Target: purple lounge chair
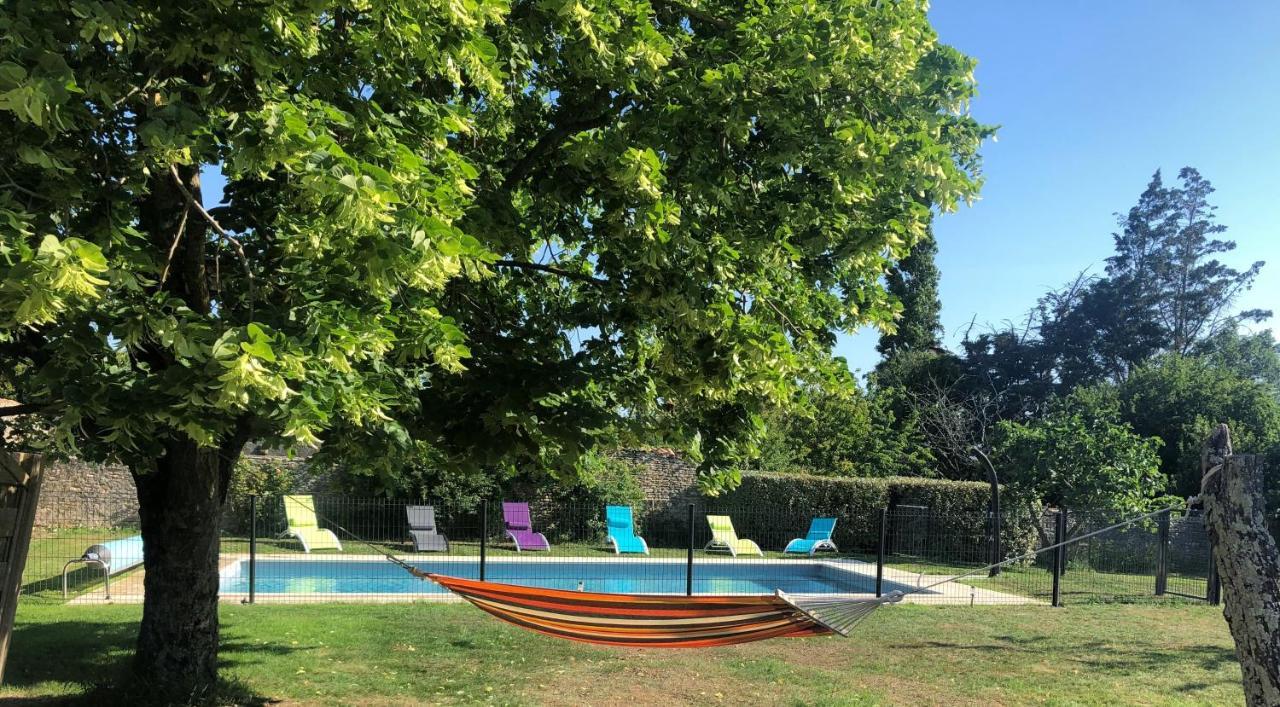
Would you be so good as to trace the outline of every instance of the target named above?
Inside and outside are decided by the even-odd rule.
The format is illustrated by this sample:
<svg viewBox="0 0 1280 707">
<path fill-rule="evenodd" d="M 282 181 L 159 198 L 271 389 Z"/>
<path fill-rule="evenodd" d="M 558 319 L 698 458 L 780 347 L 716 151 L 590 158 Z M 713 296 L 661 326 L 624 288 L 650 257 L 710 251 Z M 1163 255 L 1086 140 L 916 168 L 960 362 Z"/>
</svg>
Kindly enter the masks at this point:
<svg viewBox="0 0 1280 707">
<path fill-rule="evenodd" d="M 528 502 L 503 502 L 503 509 L 504 520 L 506 527 L 506 534 L 512 539 L 517 551 L 530 550 L 550 550 L 550 545 L 543 533 L 533 532 L 531 525 L 531 517 Z"/>
</svg>

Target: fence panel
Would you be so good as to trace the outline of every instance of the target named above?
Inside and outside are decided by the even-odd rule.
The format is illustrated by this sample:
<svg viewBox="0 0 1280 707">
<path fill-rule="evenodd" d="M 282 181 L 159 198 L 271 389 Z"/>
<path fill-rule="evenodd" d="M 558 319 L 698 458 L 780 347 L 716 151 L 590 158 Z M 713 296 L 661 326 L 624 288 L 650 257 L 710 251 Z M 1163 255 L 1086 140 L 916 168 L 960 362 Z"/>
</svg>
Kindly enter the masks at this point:
<svg viewBox="0 0 1280 707">
<path fill-rule="evenodd" d="M 629 506 L 631 522 L 611 531 L 604 505 L 531 501 L 527 509 L 505 509 L 500 498 L 463 508 L 430 499 L 414 500 L 311 494 L 288 499 L 279 496 L 229 498 L 223 512 L 219 567 L 221 595 L 225 601 L 265 603 L 454 600 L 441 586 L 409 575 L 397 561 L 428 572 L 557 589 L 654 594 L 757 594 L 770 593 L 863 595 L 903 590 L 911 602 L 958 604 L 1050 604 L 1054 585 L 1052 551 L 990 571 L 995 552 L 993 518 L 986 511 L 941 513 L 922 506 L 899 506 L 869 515 L 844 507 L 794 507 L 783 500 L 772 506 L 734 504 L 713 498 L 688 502 L 647 501 Z M 126 557 L 140 538 L 136 513 L 111 510 L 97 498 L 70 496 L 44 498 L 24 580 L 24 601 L 141 602 L 143 565 Z M 1205 598 L 1209 548 L 1200 517 L 1176 514 L 1162 537 L 1158 522 L 1141 523 L 1071 544 L 1059 583 L 1062 602 L 1152 600 L 1163 575 L 1165 596 Z M 1001 520 L 1004 558 L 1052 545 L 1056 512 L 1007 511 Z M 1116 520 L 1113 515 L 1072 510 L 1066 536 L 1081 537 Z M 117 548 L 119 557 L 112 569 L 109 600 L 103 566 L 77 562 L 92 545 Z M 68 560 L 67 597 L 62 597 L 61 572 Z M 435 526 L 425 528 L 427 506 Z"/>
</svg>

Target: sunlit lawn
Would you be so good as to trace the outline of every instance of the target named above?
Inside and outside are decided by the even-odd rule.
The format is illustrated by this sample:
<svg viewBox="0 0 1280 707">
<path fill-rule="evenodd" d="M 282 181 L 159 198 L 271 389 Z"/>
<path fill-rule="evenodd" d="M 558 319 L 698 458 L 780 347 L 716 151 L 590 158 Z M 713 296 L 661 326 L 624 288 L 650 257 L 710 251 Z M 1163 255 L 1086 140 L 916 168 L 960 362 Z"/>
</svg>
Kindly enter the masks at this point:
<svg viewBox="0 0 1280 707">
<path fill-rule="evenodd" d="M 548 638 L 503 624 L 464 604 L 350 605 L 318 604 L 290 606 L 227 606 L 223 608 L 223 675 L 236 683 L 229 693 L 301 704 L 399 705 L 424 703 L 585 704 L 1069 705 L 1238 704 L 1243 699 L 1230 639 L 1219 608 L 1185 605 L 1095 605 L 1054 609 L 1046 607 L 890 607 L 873 614 L 850 638 L 784 639 L 718 649 L 634 650 L 600 648 Z M 62 606 L 27 604 L 21 606 L 2 697 L 52 703 L 74 701 L 104 705 L 120 698 L 117 691 L 89 691 L 96 680 L 122 681 L 140 610 L 138 606 Z"/>
</svg>

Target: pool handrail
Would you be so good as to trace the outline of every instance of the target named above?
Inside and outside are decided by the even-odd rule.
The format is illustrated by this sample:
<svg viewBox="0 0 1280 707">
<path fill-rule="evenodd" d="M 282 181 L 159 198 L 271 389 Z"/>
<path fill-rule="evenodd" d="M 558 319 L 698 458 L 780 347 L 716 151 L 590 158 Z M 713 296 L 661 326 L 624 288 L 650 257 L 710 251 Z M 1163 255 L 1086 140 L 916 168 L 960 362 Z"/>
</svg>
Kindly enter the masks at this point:
<svg viewBox="0 0 1280 707">
<path fill-rule="evenodd" d="M 104 573 L 105 587 L 105 598 L 110 599 L 110 580 L 112 575 L 125 571 L 143 563 L 143 540 L 141 534 L 90 545 L 80 557 L 65 562 L 62 574 L 62 595 L 65 600 L 68 596 L 68 576 L 71 564 L 82 563 L 100 568 Z"/>
</svg>

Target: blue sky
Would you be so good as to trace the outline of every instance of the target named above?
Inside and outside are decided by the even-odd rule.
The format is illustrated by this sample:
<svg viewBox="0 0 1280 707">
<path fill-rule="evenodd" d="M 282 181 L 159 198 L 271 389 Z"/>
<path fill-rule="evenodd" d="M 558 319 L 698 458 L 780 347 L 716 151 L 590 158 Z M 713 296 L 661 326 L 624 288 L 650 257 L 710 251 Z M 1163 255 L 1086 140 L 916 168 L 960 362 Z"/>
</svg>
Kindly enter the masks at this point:
<svg viewBox="0 0 1280 707">
<path fill-rule="evenodd" d="M 979 95 L 971 110 L 981 121 L 1002 125 L 997 140 L 983 149 L 986 182 L 980 202 L 936 221 L 946 345 L 955 346 L 972 318 L 980 325 L 1020 319 L 1042 293 L 1087 268 L 1099 273 L 1111 251 L 1116 212 L 1127 212 L 1158 167 L 1169 181 L 1182 166 L 1194 166 L 1215 185 L 1219 220 L 1239 247 L 1224 260 L 1240 267 L 1259 259 L 1269 261 L 1252 290 L 1239 305 L 1280 310 L 1280 39 L 1280 3 L 1258 0 L 1213 3 L 1184 1 L 1026 2 L 983 0 L 935 0 L 929 15 L 943 41 L 978 59 Z M 864 373 L 876 364 L 874 330 L 842 337 L 836 351 Z"/>
</svg>

